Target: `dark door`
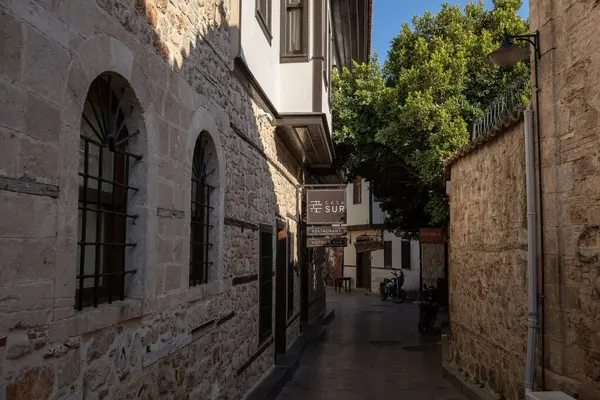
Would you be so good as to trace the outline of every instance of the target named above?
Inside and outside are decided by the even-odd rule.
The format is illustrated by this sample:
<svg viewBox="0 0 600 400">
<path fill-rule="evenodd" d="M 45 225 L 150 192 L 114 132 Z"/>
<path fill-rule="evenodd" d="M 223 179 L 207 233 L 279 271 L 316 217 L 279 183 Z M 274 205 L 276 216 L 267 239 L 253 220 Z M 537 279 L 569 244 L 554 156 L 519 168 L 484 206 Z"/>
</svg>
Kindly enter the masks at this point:
<svg viewBox="0 0 600 400">
<path fill-rule="evenodd" d="M 362 252 L 357 254 L 357 262 L 356 281 L 357 287 L 370 289 L 371 285 L 371 267 L 370 252 Z"/>
<path fill-rule="evenodd" d="M 276 257 L 276 269 L 275 320 L 275 349 L 276 355 L 286 353 L 286 325 L 287 303 L 287 228 L 283 222 L 278 221 L 277 228 Z"/>
</svg>

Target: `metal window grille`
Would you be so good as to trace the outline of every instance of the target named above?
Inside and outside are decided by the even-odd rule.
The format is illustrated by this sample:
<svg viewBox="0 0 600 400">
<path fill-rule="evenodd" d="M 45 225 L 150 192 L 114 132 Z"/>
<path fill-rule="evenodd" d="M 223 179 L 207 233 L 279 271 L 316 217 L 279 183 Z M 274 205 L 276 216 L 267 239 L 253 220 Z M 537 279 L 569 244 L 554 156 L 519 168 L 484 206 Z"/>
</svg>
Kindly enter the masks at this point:
<svg viewBox="0 0 600 400">
<path fill-rule="evenodd" d="M 261 342 L 268 338 L 272 332 L 272 307 L 273 285 L 273 233 L 272 228 L 261 227 L 259 242 L 259 332 L 259 339 Z"/>
<path fill-rule="evenodd" d="M 287 315 L 289 319 L 293 316 L 294 308 L 294 234 L 288 231 L 288 258 L 287 283 L 288 289 L 287 296 L 288 294 L 287 305 Z"/>
<path fill-rule="evenodd" d="M 78 267 L 76 297 L 76 306 L 79 310 L 91 306 L 96 307 L 101 303 L 110 303 L 115 299 L 124 300 L 125 276 L 136 272 L 125 268 L 125 249 L 137 245 L 126 241 L 128 219 L 136 219 L 137 215 L 127 213 L 128 193 L 140 190 L 129 184 L 130 165 L 132 161 L 140 161 L 142 156 L 128 151 L 129 140 L 140 132 L 130 134 L 126 126 L 123 110 L 125 89 L 116 89 L 112 74 L 102 74 L 93 81 L 86 99 L 82 116 L 79 171 L 80 183 L 79 189 L 78 220 Z"/>
<path fill-rule="evenodd" d="M 208 165 L 212 153 L 207 153 L 208 140 L 201 136 L 197 139 L 193 155 L 192 172 L 191 228 L 190 243 L 190 269 L 189 284 L 192 286 L 207 283 L 208 279 L 209 266 L 213 264 L 209 257 L 209 252 L 213 245 L 210 241 L 210 231 L 214 228 L 211 224 L 211 214 L 214 208 L 210 206 L 211 196 L 214 187 L 208 184 L 208 178 L 215 170 L 209 170 Z"/>
</svg>

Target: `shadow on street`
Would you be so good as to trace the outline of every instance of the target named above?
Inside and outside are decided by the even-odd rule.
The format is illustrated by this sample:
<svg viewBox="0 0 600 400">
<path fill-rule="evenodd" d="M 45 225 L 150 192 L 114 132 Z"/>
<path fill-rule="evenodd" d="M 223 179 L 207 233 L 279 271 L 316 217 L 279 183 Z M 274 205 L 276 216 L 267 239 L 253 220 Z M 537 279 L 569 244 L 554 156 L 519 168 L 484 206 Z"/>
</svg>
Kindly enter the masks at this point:
<svg viewBox="0 0 600 400">
<path fill-rule="evenodd" d="M 377 400 L 381 399 L 432 400 L 461 400 L 465 399 L 452 385 L 443 379 L 441 365 L 441 342 L 439 333 L 421 337 L 417 330 L 418 308 L 411 300 L 399 305 L 389 300 L 381 301 L 376 293 L 366 295 L 362 292 L 338 293 L 328 289 L 328 307 L 335 308 L 335 318 L 330 324 L 323 340 L 308 348 L 293 379 L 288 383 L 279 396 L 278 400 L 356 400 L 361 399 Z"/>
</svg>

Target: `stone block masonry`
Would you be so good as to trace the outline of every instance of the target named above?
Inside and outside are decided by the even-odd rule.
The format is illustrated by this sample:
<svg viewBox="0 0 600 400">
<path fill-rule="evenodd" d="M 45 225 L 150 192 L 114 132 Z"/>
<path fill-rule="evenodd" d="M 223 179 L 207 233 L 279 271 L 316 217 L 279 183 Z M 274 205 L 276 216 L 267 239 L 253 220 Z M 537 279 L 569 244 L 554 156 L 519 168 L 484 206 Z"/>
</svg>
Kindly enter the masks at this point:
<svg viewBox="0 0 600 400">
<path fill-rule="evenodd" d="M 229 1 L 101 0 L 0 0 L 0 39 L 0 86 L 0 400 L 94 398 L 103 399 L 149 398 L 172 399 L 239 399 L 272 367 L 274 346 L 258 340 L 259 223 L 274 226 L 277 214 L 286 218 L 291 231 L 296 233 L 297 191 L 302 168 L 268 123 L 255 117 L 261 112 L 258 100 L 251 97 L 234 69 L 229 23 Z M 74 309 L 78 258 L 78 213 L 80 133 L 85 99 L 94 78 L 108 71 L 125 86 L 127 130 L 138 133 L 130 148 L 143 158 L 132 167 L 131 183 L 140 189 L 128 201 L 137 218 L 127 229 L 128 238 L 137 245 L 126 254 L 127 267 L 137 271 L 125 280 L 125 300 L 78 310 Z M 209 163 L 214 170 L 213 222 L 211 260 L 208 283 L 189 288 L 192 154 L 198 137 L 211 143 Z M 288 346 L 299 334 L 298 318 L 287 327 Z M 294 276 L 294 315 L 300 312 L 299 278 Z"/>
<path fill-rule="evenodd" d="M 525 364 L 527 309 L 526 274 L 526 211 L 523 124 L 521 120 L 487 144 L 457 160 L 451 166 L 452 191 L 450 205 L 449 276 L 451 334 L 450 351 L 451 362 L 469 378 L 510 399 L 522 399 Z"/>
<path fill-rule="evenodd" d="M 552 0 L 535 0 L 530 2 L 531 31 L 539 30 L 542 56 L 539 62 L 541 74 L 540 91 L 540 104 L 542 168 L 544 270 L 544 324 L 545 346 L 543 379 L 548 390 L 559 390 L 583 400 L 600 398 L 600 266 L 598 254 L 599 221 L 598 214 L 600 196 L 598 152 L 600 130 L 597 120 L 600 104 L 600 87 L 598 83 L 600 36 L 599 18 L 600 10 L 597 3 L 580 0 L 564 2 Z"/>
</svg>

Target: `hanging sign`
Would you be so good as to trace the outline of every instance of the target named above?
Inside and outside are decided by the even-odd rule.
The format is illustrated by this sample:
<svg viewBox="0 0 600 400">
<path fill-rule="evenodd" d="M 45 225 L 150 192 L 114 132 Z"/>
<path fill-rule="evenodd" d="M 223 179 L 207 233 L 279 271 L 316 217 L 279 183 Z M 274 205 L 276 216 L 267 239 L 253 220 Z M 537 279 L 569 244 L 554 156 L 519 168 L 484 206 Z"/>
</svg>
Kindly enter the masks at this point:
<svg viewBox="0 0 600 400">
<path fill-rule="evenodd" d="M 343 226 L 308 226 L 307 229 L 307 236 L 328 236 L 345 235 L 347 232 L 347 227 Z"/>
<path fill-rule="evenodd" d="M 419 243 L 440 244 L 444 244 L 444 238 L 443 233 L 441 228 L 421 228 L 419 232 Z"/>
<path fill-rule="evenodd" d="M 384 249 L 384 242 L 379 240 L 372 241 L 368 240 L 364 241 L 359 241 L 357 240 L 354 244 L 356 252 L 359 253 L 375 251 Z"/>
<path fill-rule="evenodd" d="M 307 247 L 311 248 L 318 247 L 347 247 L 347 237 L 330 237 L 326 238 L 308 237 L 307 240 Z"/>
<path fill-rule="evenodd" d="M 346 189 L 341 189 L 307 189 L 306 194 L 307 210 L 307 225 L 314 225 L 346 224 Z"/>
</svg>

